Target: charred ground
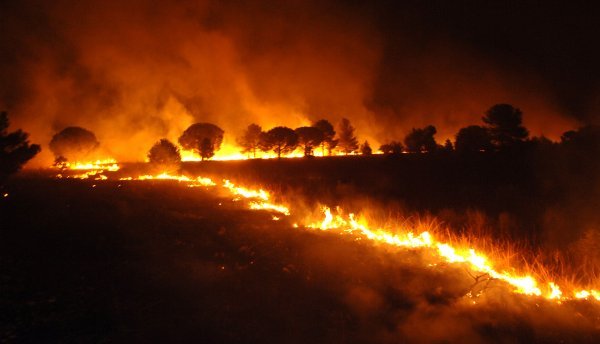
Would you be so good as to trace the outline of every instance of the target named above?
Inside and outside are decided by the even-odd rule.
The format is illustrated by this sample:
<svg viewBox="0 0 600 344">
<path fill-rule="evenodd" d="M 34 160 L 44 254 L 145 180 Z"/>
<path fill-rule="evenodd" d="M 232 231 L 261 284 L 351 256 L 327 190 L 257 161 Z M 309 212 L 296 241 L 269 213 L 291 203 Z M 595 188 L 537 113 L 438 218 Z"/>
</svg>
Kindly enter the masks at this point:
<svg viewBox="0 0 600 344">
<path fill-rule="evenodd" d="M 476 307 L 463 298 L 466 292 L 480 288 L 464 269 L 449 266 L 427 267 L 429 261 L 417 251 L 390 250 L 330 234 L 292 228 L 291 223 L 271 220 L 271 214 L 246 210 L 228 196 L 171 182 L 136 182 L 57 180 L 43 174 L 25 174 L 10 181 L 5 190 L 10 195 L 2 200 L 1 276 L 2 338 L 6 341 L 36 342 L 63 341 L 339 342 L 456 341 L 541 341 L 594 342 L 599 336 L 596 325 L 597 309 L 586 303 L 547 304 L 528 300 L 491 285 Z M 233 178 L 261 184 L 300 204 L 344 202 L 355 207 L 379 205 L 387 211 L 429 212 L 464 225 L 467 209 L 477 209 L 492 221 L 491 227 L 501 232 L 500 213 L 515 219 L 512 236 L 545 244 L 543 231 L 532 233 L 523 223 L 542 224 L 547 211 L 580 196 L 580 205 L 595 198 L 590 178 L 553 179 L 553 171 L 524 156 L 481 155 L 460 160 L 442 155 L 358 158 L 302 159 L 260 161 L 185 163 L 184 172 Z M 557 159 L 556 169 L 572 169 L 572 176 L 593 172 Z M 132 164 L 117 173 L 142 172 L 148 167 Z M 589 218 L 581 215 L 572 220 Z"/>
<path fill-rule="evenodd" d="M 334 206 L 346 204 L 358 211 L 366 207 L 377 207 L 410 216 L 432 214 L 458 231 L 466 226 L 469 214 L 478 213 L 489 221 L 494 234 L 556 247 L 578 239 L 583 231 L 600 225 L 600 217 L 595 209 L 600 193 L 600 164 L 594 155 L 587 152 L 576 153 L 556 147 L 541 149 L 462 155 L 453 153 L 419 154 L 406 154 L 386 156 L 350 156 L 322 158 L 288 159 L 279 161 L 253 160 L 230 162 L 210 162 L 206 164 L 185 163 L 182 170 L 188 173 L 221 176 L 263 185 L 270 190 L 276 190 L 293 201 L 301 201 L 311 204 L 319 202 Z"/>
</svg>

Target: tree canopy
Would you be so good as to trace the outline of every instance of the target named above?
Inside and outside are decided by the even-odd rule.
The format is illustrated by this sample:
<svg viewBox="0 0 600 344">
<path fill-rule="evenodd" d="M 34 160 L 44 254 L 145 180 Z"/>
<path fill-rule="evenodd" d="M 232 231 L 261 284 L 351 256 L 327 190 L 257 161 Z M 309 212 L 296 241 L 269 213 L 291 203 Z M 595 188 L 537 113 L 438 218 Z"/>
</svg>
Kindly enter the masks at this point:
<svg viewBox="0 0 600 344">
<path fill-rule="evenodd" d="M 484 152 L 491 151 L 493 148 L 492 139 L 488 129 L 477 125 L 472 125 L 464 128 L 461 128 L 457 134 L 455 143 L 456 151 L 464 153 L 467 152 L 473 153 L 474 152 Z"/>
<path fill-rule="evenodd" d="M 96 151 L 100 144 L 94 133 L 81 127 L 73 126 L 62 130 L 53 136 L 49 144 L 49 148 L 54 154 L 57 161 L 73 161 L 89 159 L 91 154 Z"/>
<path fill-rule="evenodd" d="M 338 142 L 335 138 L 336 133 L 332 124 L 328 120 L 322 119 L 315 122 L 312 126 L 319 129 L 323 134 L 323 140 L 321 144 L 321 148 L 324 156 L 326 151 L 328 155 L 331 155 L 331 151 L 337 146 Z"/>
<path fill-rule="evenodd" d="M 192 125 L 187 129 L 184 132 L 179 138 L 179 143 L 185 150 L 192 150 L 201 156 L 202 160 L 210 159 L 214 156 L 215 152 L 219 150 L 223 140 L 224 135 L 224 131 L 216 125 L 209 123 L 197 123 Z"/>
<path fill-rule="evenodd" d="M 324 134 L 319 128 L 306 126 L 295 129 L 295 132 L 298 138 L 298 145 L 302 148 L 304 152 L 304 156 L 313 156 L 314 152 L 313 153 L 314 148 L 319 146 L 324 140 Z"/>
<path fill-rule="evenodd" d="M 564 133 L 561 137 L 561 141 L 562 145 L 572 150 L 594 154 L 600 153 L 600 126 L 592 125 L 586 125 L 575 130 L 571 130 Z"/>
<path fill-rule="evenodd" d="M 404 140 L 405 145 L 407 151 L 412 153 L 433 152 L 438 148 L 437 144 L 434 138 L 437 131 L 435 127 L 431 125 L 424 128 L 413 128 L 411 132 L 407 134 Z"/>
<path fill-rule="evenodd" d="M 181 161 L 181 156 L 179 150 L 179 148 L 167 139 L 164 138 L 159 141 L 153 145 L 148 154 L 148 158 L 150 163 L 159 167 L 170 171 L 176 169 Z"/>
<path fill-rule="evenodd" d="M 19 129 L 13 132 L 8 133 L 9 122 L 7 112 L 0 112 L 0 183 L 11 174 L 18 172 L 24 164 L 32 158 L 41 150 L 39 145 L 35 144 L 29 144 L 28 138 L 28 134 Z"/>
<path fill-rule="evenodd" d="M 492 142 L 500 149 L 512 147 L 522 142 L 528 137 L 529 133 L 527 129 L 522 124 L 522 113 L 520 109 L 516 108 L 509 104 L 496 104 L 490 108 L 482 119 L 486 125 L 492 138 Z"/>
<path fill-rule="evenodd" d="M 395 141 L 391 141 L 391 142 L 384 144 L 380 146 L 379 150 L 385 154 L 390 155 L 397 155 L 402 154 L 404 148 L 402 144 L 402 143 Z"/>
<path fill-rule="evenodd" d="M 272 150 L 276 153 L 278 158 L 281 158 L 281 155 L 289 153 L 295 150 L 298 142 L 298 138 L 294 130 L 287 127 L 279 126 L 269 130 L 263 136 L 262 134 L 261 146 L 264 151 Z"/>
<path fill-rule="evenodd" d="M 242 147 L 242 153 L 252 154 L 252 158 L 256 158 L 256 152 L 260 147 L 260 143 L 261 139 L 262 129 L 259 125 L 252 123 L 246 129 L 242 135 L 237 139 L 237 143 Z"/>
<path fill-rule="evenodd" d="M 363 144 L 360 147 L 360 151 L 362 155 L 366 155 L 367 156 L 372 155 L 372 149 L 368 141 L 365 140 Z"/>
<path fill-rule="evenodd" d="M 355 129 L 347 118 L 343 118 L 340 123 L 338 129 L 338 145 L 341 151 L 346 154 L 352 153 L 357 151 L 359 147 L 357 138 L 355 136 Z"/>
</svg>

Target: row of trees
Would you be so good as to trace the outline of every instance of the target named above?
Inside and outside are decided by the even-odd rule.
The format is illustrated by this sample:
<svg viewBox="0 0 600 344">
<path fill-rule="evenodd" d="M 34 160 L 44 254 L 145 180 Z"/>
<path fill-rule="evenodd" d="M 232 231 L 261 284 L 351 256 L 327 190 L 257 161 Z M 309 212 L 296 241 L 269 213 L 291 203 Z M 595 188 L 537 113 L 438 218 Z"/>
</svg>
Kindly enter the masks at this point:
<svg viewBox="0 0 600 344">
<path fill-rule="evenodd" d="M 333 126 L 329 121 L 323 119 L 316 122 L 311 126 L 305 126 L 294 129 L 283 126 L 277 126 L 265 132 L 258 124 L 250 124 L 237 140 L 244 153 L 255 158 L 258 152 L 275 153 L 278 158 L 294 151 L 299 148 L 303 151 L 305 156 L 313 156 L 315 149 L 321 149 L 324 155 L 329 154 L 336 148 L 347 154 L 357 151 L 359 145 L 354 133 L 355 129 L 347 118 L 340 122 L 338 136 Z M 213 124 L 207 123 L 197 123 L 186 129 L 178 141 L 182 148 L 193 151 L 200 155 L 202 159 L 210 159 L 221 146 L 224 133 L 222 129 Z M 150 162 L 165 166 L 172 165 L 180 161 L 181 157 L 178 147 L 167 139 L 161 139 L 149 150 L 148 157 Z"/>
<path fill-rule="evenodd" d="M 340 151 L 346 154 L 352 153 L 358 149 L 358 142 L 354 134 L 355 129 L 351 124 L 349 120 L 344 118 L 340 123 L 338 128 L 339 132 L 337 136 L 333 126 L 330 122 L 324 119 L 317 121 L 311 126 L 305 126 L 294 129 L 282 126 L 275 127 L 265 132 L 258 124 L 250 124 L 241 136 L 237 139 L 237 143 L 242 147 L 242 152 L 255 157 L 258 151 L 267 152 L 274 152 L 280 158 L 282 154 L 288 154 L 299 148 L 303 151 L 305 156 L 313 156 L 315 149 L 320 148 L 324 154 L 331 154 L 332 150 L 336 148 Z"/>
<path fill-rule="evenodd" d="M 442 146 L 435 141 L 436 128 L 431 125 L 421 128 L 413 128 L 405 137 L 403 142 L 394 140 L 380 146 L 378 150 L 386 154 L 417 153 L 424 153 L 442 150 L 449 151 L 455 150 L 461 152 L 482 152 L 507 149 L 518 146 L 528 138 L 528 131 L 522 124 L 522 111 L 508 104 L 497 104 L 490 108 L 483 118 L 484 126 L 474 125 L 463 128 L 457 133 L 455 144 L 448 140 Z M 331 124 L 326 120 L 320 120 L 310 127 L 301 127 L 294 130 L 284 127 L 277 127 L 265 132 L 256 124 L 249 125 L 245 132 L 238 140 L 238 144 L 243 148 L 243 152 L 248 153 L 255 157 L 258 150 L 266 152 L 273 150 L 278 156 L 293 151 L 299 146 L 304 152 L 304 156 L 312 156 L 315 148 L 321 146 L 325 155 L 325 149 L 330 155 L 333 148 L 345 154 L 359 152 L 364 155 L 371 155 L 373 150 L 367 140 L 360 146 L 354 133 L 355 129 L 346 118 L 339 123 L 337 136 Z"/>
<path fill-rule="evenodd" d="M 402 141 L 392 141 L 380 146 L 380 151 L 387 154 L 399 154 L 405 152 L 418 153 L 433 152 L 439 150 L 465 152 L 484 152 L 513 149 L 532 142 L 554 144 L 545 138 L 528 139 L 530 133 L 522 124 L 522 111 L 508 104 L 497 104 L 490 108 L 482 119 L 484 125 L 473 125 L 460 129 L 453 144 L 449 139 L 442 145 L 437 144 L 434 137 L 437 129 L 433 126 L 412 129 Z M 306 156 L 311 156 L 318 147 L 325 153 L 331 154 L 332 150 L 336 149 L 346 154 L 357 152 L 368 156 L 373 152 L 368 142 L 359 145 L 355 135 L 355 129 L 346 118 L 339 123 L 337 134 L 330 122 L 324 119 L 316 122 L 312 125 L 293 129 L 279 126 L 266 131 L 256 124 L 250 124 L 237 140 L 243 151 L 255 158 L 258 151 L 273 152 L 279 157 L 300 147 Z M 7 131 L 9 123 L 7 112 L 0 112 L 0 179 L 19 170 L 22 165 L 40 151 L 40 146 L 27 142 L 28 135 L 20 130 L 11 133 Z M 100 143 L 91 131 L 78 127 L 68 127 L 53 136 L 49 146 L 55 157 L 58 164 L 87 157 L 97 149 Z M 208 123 L 196 123 L 187 128 L 179 139 L 179 143 L 184 149 L 193 150 L 204 159 L 210 159 L 220 147 L 223 141 L 224 131 L 216 125 Z M 575 151 L 600 153 L 600 126 L 586 126 L 579 129 L 565 132 L 561 138 L 561 145 Z M 182 159 L 178 147 L 166 139 L 162 139 L 151 148 L 148 154 L 149 161 L 166 164 L 177 163 Z"/>
<path fill-rule="evenodd" d="M 347 118 L 340 122 L 337 136 L 333 125 L 325 119 L 316 122 L 311 126 L 306 126 L 293 129 L 279 125 L 265 132 L 258 124 L 250 124 L 237 140 L 243 152 L 255 158 L 258 151 L 267 152 L 274 152 L 279 158 L 301 147 L 305 156 L 313 156 L 315 149 L 321 148 L 324 153 L 331 154 L 333 149 L 337 149 L 347 154 L 357 151 L 358 143 L 354 133 L 355 129 Z M 53 136 L 49 146 L 55 156 L 57 165 L 72 160 L 81 160 L 90 155 L 98 148 L 99 143 L 94 134 L 88 130 L 80 127 L 68 127 Z M 178 140 L 179 145 L 184 149 L 194 151 L 204 160 L 212 158 L 222 145 L 224 134 L 222 129 L 211 123 L 195 123 L 185 130 Z M 162 139 L 153 146 L 148 156 L 151 161 L 181 159 L 176 146 L 166 139 Z M 165 158 L 171 154 L 170 158 Z"/>
<path fill-rule="evenodd" d="M 414 128 L 401 140 L 387 142 L 378 149 L 385 154 L 418 153 L 429 153 L 437 151 L 455 151 L 463 153 L 474 153 L 507 150 L 517 148 L 528 142 L 529 132 L 522 124 L 522 111 L 508 104 L 498 104 L 491 107 L 482 118 L 483 125 L 473 125 L 460 129 L 456 135 L 454 143 L 447 139 L 442 146 L 435 141 L 436 128 L 431 125 L 421 128 Z M 244 153 L 251 157 L 256 157 L 258 152 L 273 153 L 280 157 L 299 149 L 303 151 L 305 156 L 313 156 L 316 149 L 321 149 L 323 154 L 331 154 L 335 150 L 344 154 L 360 153 L 364 155 L 371 155 L 373 150 L 367 141 L 360 145 L 355 134 L 355 129 L 348 119 L 343 118 L 339 123 L 336 130 L 330 122 L 324 119 L 315 122 L 310 126 L 305 126 L 294 129 L 283 126 L 278 126 L 265 131 L 257 124 L 250 124 L 236 140 Z M 78 127 L 69 127 L 56 134 L 50 143 L 50 149 L 54 152 L 58 163 L 69 159 L 78 159 L 96 149 L 100 144 L 92 132 Z M 222 145 L 224 134 L 222 129 L 212 123 L 195 123 L 185 130 L 178 140 L 179 145 L 184 149 L 194 151 L 204 160 L 212 158 Z M 153 162 L 169 163 L 181 159 L 178 147 L 166 139 L 162 139 L 153 146 L 148 155 L 149 160 Z M 581 142 L 582 131 L 571 131 L 563 134 L 563 142 Z"/>
<path fill-rule="evenodd" d="M 522 124 L 522 111 L 508 104 L 498 104 L 491 107 L 482 118 L 484 125 L 473 125 L 461 128 L 456 135 L 454 145 L 449 139 L 441 146 L 435 140 L 436 128 L 430 125 L 424 128 L 413 128 L 404 139 L 404 145 L 398 141 L 392 141 L 381 146 L 380 150 L 387 154 L 398 154 L 403 152 L 416 153 L 434 152 L 439 150 L 465 152 L 485 152 L 511 149 L 519 146 L 527 140 L 529 132 Z"/>
</svg>

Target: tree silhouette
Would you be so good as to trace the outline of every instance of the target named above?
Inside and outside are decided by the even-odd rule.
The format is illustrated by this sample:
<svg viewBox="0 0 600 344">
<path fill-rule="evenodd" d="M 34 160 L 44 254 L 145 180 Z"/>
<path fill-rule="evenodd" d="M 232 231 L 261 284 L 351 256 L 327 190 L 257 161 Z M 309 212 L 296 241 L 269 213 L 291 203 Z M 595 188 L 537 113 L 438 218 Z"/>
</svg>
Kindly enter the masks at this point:
<svg viewBox="0 0 600 344">
<path fill-rule="evenodd" d="M 153 145 L 148 154 L 148 158 L 150 163 L 163 170 L 171 171 L 177 169 L 181 160 L 181 156 L 179 150 L 179 148 L 172 143 L 167 139 L 164 138 L 159 141 Z"/>
<path fill-rule="evenodd" d="M 50 150 L 54 153 L 55 159 L 55 163 L 80 160 L 89 159 L 91 154 L 98 148 L 99 143 L 93 132 L 83 128 L 74 126 L 75 127 L 68 127 L 53 136 L 49 144 Z"/>
<path fill-rule="evenodd" d="M 39 145 L 35 144 L 29 144 L 28 139 L 28 134 L 19 129 L 17 131 L 9 133 L 7 130 L 9 126 L 8 116 L 7 112 L 0 112 L 0 184 L 11 174 L 18 172 L 24 164 L 36 155 L 41 150 Z"/>
<path fill-rule="evenodd" d="M 295 132 L 298 138 L 298 145 L 303 148 L 304 152 L 304 156 L 313 156 L 313 152 L 314 148 L 319 146 L 324 140 L 324 134 L 319 128 L 306 126 L 295 129 Z"/>
<path fill-rule="evenodd" d="M 435 126 L 430 125 L 424 128 L 413 128 L 411 132 L 407 134 L 404 140 L 406 147 L 407 151 L 411 153 L 432 152 L 436 150 L 438 146 L 433 136 L 437 133 Z"/>
<path fill-rule="evenodd" d="M 443 146 L 444 151 L 449 152 L 455 151 L 454 150 L 455 148 L 451 140 L 447 138 Z"/>
<path fill-rule="evenodd" d="M 351 124 L 349 120 L 345 118 L 343 118 L 340 123 L 338 129 L 338 145 L 341 151 L 347 155 L 348 154 L 357 151 L 358 147 L 358 141 L 354 134 L 355 128 Z"/>
<path fill-rule="evenodd" d="M 404 148 L 402 144 L 402 143 L 395 141 L 391 141 L 391 142 L 381 145 L 379 149 L 382 152 L 387 155 L 397 155 L 402 154 Z"/>
<path fill-rule="evenodd" d="M 263 135 L 262 134 L 261 146 L 264 151 L 272 150 L 276 153 L 278 158 L 280 159 L 282 154 L 286 154 L 291 152 L 295 150 L 297 146 L 298 138 L 294 130 L 287 127 L 279 126 L 270 130 Z"/>
<path fill-rule="evenodd" d="M 500 149 L 509 148 L 521 143 L 528 137 L 529 133 L 527 129 L 522 124 L 522 112 L 518 109 L 509 104 L 496 104 L 490 108 L 482 119 L 487 126 L 494 144 Z"/>
<path fill-rule="evenodd" d="M 223 140 L 224 132 L 222 129 L 215 125 L 210 123 L 197 123 L 192 125 L 187 129 L 184 132 L 179 138 L 179 142 L 182 147 L 187 150 L 192 150 L 201 156 L 202 161 L 213 157 L 215 152 L 219 150 Z"/>
<path fill-rule="evenodd" d="M 600 153 L 600 126 L 591 125 L 587 125 L 575 130 L 571 130 L 564 133 L 561 137 L 561 145 L 567 148 L 583 153 Z"/>
<path fill-rule="evenodd" d="M 247 127 L 242 136 L 238 138 L 237 143 L 243 148 L 242 153 L 252 154 L 252 158 L 256 158 L 256 152 L 260 147 L 262 129 L 259 125 L 252 123 Z"/>
<path fill-rule="evenodd" d="M 323 140 L 321 144 L 323 155 L 325 155 L 326 150 L 328 155 L 331 155 L 331 151 L 337 146 L 338 140 L 334 139 L 336 133 L 332 124 L 328 120 L 322 119 L 313 124 L 313 126 L 319 129 L 323 134 Z"/>
<path fill-rule="evenodd" d="M 200 149 L 199 153 L 202 158 L 202 160 L 207 160 L 212 158 L 215 154 L 215 144 L 208 138 L 203 138 L 201 143 L 200 144 Z"/>
<path fill-rule="evenodd" d="M 466 153 L 470 153 L 491 151 L 493 148 L 492 138 L 487 128 L 476 125 L 472 125 L 461 129 L 460 129 L 456 136 L 456 142 L 455 146 L 457 152 Z"/>
<path fill-rule="evenodd" d="M 365 141 L 360 147 L 360 151 L 362 155 L 368 156 L 372 155 L 372 149 L 368 141 Z"/>
</svg>

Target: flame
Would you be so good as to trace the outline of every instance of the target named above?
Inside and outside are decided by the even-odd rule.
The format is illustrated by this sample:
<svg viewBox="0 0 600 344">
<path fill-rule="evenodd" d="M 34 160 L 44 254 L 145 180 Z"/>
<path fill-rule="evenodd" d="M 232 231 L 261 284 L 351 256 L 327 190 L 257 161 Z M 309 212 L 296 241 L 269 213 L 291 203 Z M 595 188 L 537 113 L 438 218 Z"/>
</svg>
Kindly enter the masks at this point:
<svg viewBox="0 0 600 344">
<path fill-rule="evenodd" d="M 57 168 L 63 169 L 76 170 L 97 170 L 95 171 L 105 170 L 112 171 L 110 172 L 119 171 L 120 167 L 115 159 L 105 159 L 104 160 L 100 160 L 85 162 L 72 162 L 74 163 L 66 162 L 58 165 Z"/>
<path fill-rule="evenodd" d="M 278 212 L 284 215 L 289 216 L 290 212 L 289 208 L 283 205 L 273 203 L 269 202 L 270 198 L 270 194 L 263 189 L 255 190 L 250 189 L 243 187 L 237 186 L 228 180 L 223 180 L 223 186 L 230 191 L 233 195 L 240 196 L 247 199 L 256 199 L 256 201 L 250 202 L 250 209 L 257 210 L 268 210 Z"/>
<path fill-rule="evenodd" d="M 322 223 L 310 224 L 306 227 L 313 228 L 319 228 L 323 230 L 332 229 L 340 229 L 348 233 L 356 233 L 376 242 L 383 243 L 399 247 L 418 248 L 431 248 L 436 250 L 438 255 L 448 263 L 467 263 L 473 270 L 488 274 L 490 278 L 502 280 L 515 287 L 515 292 L 523 294 L 540 296 L 542 293 L 535 280 L 530 276 L 514 276 L 506 272 L 497 272 L 490 264 L 488 258 L 472 249 L 460 250 L 445 243 L 436 240 L 427 230 L 417 235 L 410 231 L 402 235 L 396 234 L 382 230 L 372 230 L 365 224 L 359 223 L 355 218 L 354 214 L 349 214 L 348 219 L 343 218 L 339 213 L 334 217 L 328 207 L 323 207 L 323 212 L 325 217 Z"/>
<path fill-rule="evenodd" d="M 550 292 L 547 296 L 548 299 L 555 299 L 560 300 L 562 297 L 562 292 L 558 286 L 555 283 L 551 282 L 550 281 L 548 285 L 551 291 Z"/>
<path fill-rule="evenodd" d="M 571 288 L 570 296 L 566 296 L 558 285 L 553 281 L 547 281 L 539 280 L 530 274 L 519 273 L 512 269 L 499 269 L 491 258 L 471 247 L 456 246 L 443 241 L 427 230 L 417 234 L 410 230 L 395 232 L 370 227 L 364 218 L 357 219 L 353 212 L 344 217 L 342 209 L 337 208 L 334 215 L 329 207 L 320 207 L 322 219 L 316 222 L 306 221 L 306 225 L 295 223 L 291 226 L 295 228 L 316 229 L 326 231 L 336 231 L 340 233 L 370 240 L 374 243 L 404 248 L 430 250 L 443 262 L 450 264 L 464 264 L 471 270 L 483 274 L 489 279 L 502 281 L 511 286 L 512 291 L 519 294 L 543 298 L 552 301 L 561 302 L 565 300 L 595 300 L 600 301 L 600 291 L 593 289 Z M 272 194 L 261 188 L 253 188 L 237 185 L 225 178 L 220 185 L 238 200 L 242 197 L 248 201 L 248 208 L 254 210 L 265 210 L 288 216 L 292 214 L 288 206 L 272 202 Z M 118 180 L 136 180 L 140 181 L 151 180 L 168 180 L 186 183 L 191 187 L 197 186 L 212 187 L 218 186 L 212 179 L 200 176 L 195 178 L 183 175 L 174 175 L 167 173 L 163 173 L 156 175 L 142 175 L 135 177 L 122 177 Z M 107 180 L 108 176 L 101 174 L 104 170 L 93 170 L 77 175 L 71 177 L 87 179 L 95 175 L 97 180 Z M 277 221 L 281 220 L 279 216 L 273 215 L 272 220 Z M 433 267 L 438 264 L 428 264 Z"/>
<path fill-rule="evenodd" d="M 193 178 L 183 175 L 172 175 L 166 172 L 154 176 L 152 175 L 143 175 L 136 177 L 123 177 L 118 180 L 137 180 L 141 181 L 148 180 L 171 180 L 181 182 L 185 182 L 189 183 L 188 186 L 203 186 L 207 187 L 217 185 L 209 178 L 203 177 L 199 177 Z"/>
<path fill-rule="evenodd" d="M 269 194 L 262 189 L 257 190 L 253 190 L 243 187 L 237 186 L 228 180 L 223 180 L 223 186 L 229 190 L 232 194 L 241 196 L 245 198 L 256 198 L 260 199 L 264 201 L 269 201 Z"/>
<path fill-rule="evenodd" d="M 210 160 L 221 161 L 244 160 L 248 160 L 254 157 L 241 153 L 241 148 L 234 146 L 228 146 L 219 150 L 215 154 Z M 193 151 L 180 149 L 180 153 L 183 161 L 202 161 L 201 157 Z M 274 159 L 278 158 L 276 154 L 272 152 L 267 152 L 257 151 L 256 156 L 257 159 Z M 304 157 L 303 153 L 297 150 L 290 153 L 281 155 L 282 158 L 299 158 Z M 315 156 L 323 156 L 319 155 L 315 154 Z"/>
<path fill-rule="evenodd" d="M 337 230 L 344 233 L 362 236 L 372 241 L 398 247 L 413 248 L 425 248 L 432 249 L 445 262 L 451 264 L 465 264 L 472 270 L 487 275 L 490 279 L 501 280 L 512 286 L 515 293 L 540 297 L 558 301 L 568 299 L 563 294 L 559 286 L 553 282 L 548 282 L 544 293 L 540 286 L 540 282 L 530 275 L 511 272 L 495 268 L 493 262 L 483 254 L 476 251 L 472 248 L 464 248 L 454 247 L 437 239 L 428 230 L 416 235 L 410 231 L 402 234 L 398 234 L 379 229 L 372 229 L 363 221 L 357 221 L 354 214 L 350 214 L 346 217 L 342 216 L 339 207 L 335 216 L 329 207 L 321 207 L 323 218 L 320 222 L 310 223 L 304 227 L 323 230 Z M 600 302 L 600 292 L 596 290 L 580 290 L 574 293 L 575 299 L 588 299 L 592 297 Z"/>
<path fill-rule="evenodd" d="M 596 300 L 600 301 L 600 291 L 593 289 L 589 290 L 581 290 L 574 292 L 574 297 L 577 299 L 588 299 L 591 297 L 595 299 Z"/>
<path fill-rule="evenodd" d="M 100 160 L 85 162 L 64 162 L 52 167 L 62 170 L 83 171 L 83 173 L 62 175 L 64 174 L 57 174 L 57 178 L 89 179 L 100 180 L 106 180 L 109 178 L 105 175 L 105 171 L 114 172 L 120 170 L 120 167 L 116 160 L 112 159 L 103 159 L 105 160 Z"/>
<path fill-rule="evenodd" d="M 243 160 L 247 160 L 255 158 L 257 159 L 275 159 L 279 157 L 273 151 L 266 152 L 257 150 L 255 157 L 251 154 L 245 153 L 247 154 L 242 153 L 242 149 L 240 146 L 226 142 L 225 141 L 221 147 L 210 160 L 220 161 Z M 196 152 L 179 147 L 182 161 L 202 161 L 201 157 Z M 281 158 L 300 158 L 304 157 L 304 152 L 299 148 L 287 154 L 282 154 Z M 313 151 L 314 157 L 321 157 L 325 156 L 321 148 L 317 147 Z M 335 150 L 330 154 L 340 156 L 344 155 L 344 153 Z M 383 154 L 381 153 L 373 152 L 373 154 Z M 350 155 L 356 155 L 354 152 Z"/>
</svg>

